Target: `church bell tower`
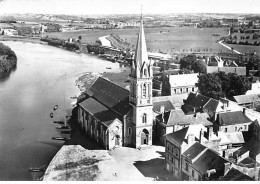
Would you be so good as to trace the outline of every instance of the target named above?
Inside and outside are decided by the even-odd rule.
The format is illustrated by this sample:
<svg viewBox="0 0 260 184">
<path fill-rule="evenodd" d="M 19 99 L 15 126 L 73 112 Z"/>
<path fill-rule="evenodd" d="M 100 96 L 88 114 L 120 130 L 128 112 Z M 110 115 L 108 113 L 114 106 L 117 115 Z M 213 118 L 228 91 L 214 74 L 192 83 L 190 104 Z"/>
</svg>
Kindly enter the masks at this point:
<svg viewBox="0 0 260 184">
<path fill-rule="evenodd" d="M 152 66 L 152 61 L 149 61 L 147 51 L 145 37 L 144 33 L 142 16 L 141 15 L 140 28 L 136 48 L 134 60 L 132 62 L 130 78 L 131 78 L 130 87 L 130 92 L 129 101 L 133 108 L 133 142 L 136 148 L 146 145 L 152 145 L 152 138 L 153 116 L 152 90 L 153 69 Z"/>
</svg>

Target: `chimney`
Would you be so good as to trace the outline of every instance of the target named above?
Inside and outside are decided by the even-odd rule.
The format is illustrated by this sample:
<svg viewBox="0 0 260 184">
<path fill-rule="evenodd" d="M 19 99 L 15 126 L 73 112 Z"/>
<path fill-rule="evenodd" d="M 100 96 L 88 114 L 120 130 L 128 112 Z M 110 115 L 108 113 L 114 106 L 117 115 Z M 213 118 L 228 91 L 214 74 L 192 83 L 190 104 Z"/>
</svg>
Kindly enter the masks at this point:
<svg viewBox="0 0 260 184">
<path fill-rule="evenodd" d="M 231 163 L 227 162 L 228 163 L 224 163 L 224 177 L 226 175 L 231 168 Z"/>
<path fill-rule="evenodd" d="M 243 108 L 243 114 L 246 115 L 246 108 Z"/>
<path fill-rule="evenodd" d="M 259 179 L 259 168 L 257 168 L 257 163 L 255 163 L 254 166 L 254 177 L 255 181 L 258 181 Z"/>
<path fill-rule="evenodd" d="M 210 169 L 212 170 L 207 170 L 208 178 L 210 178 L 211 174 L 217 173 L 216 172 L 216 170 L 214 169 Z"/>
<path fill-rule="evenodd" d="M 204 133 L 202 129 L 200 131 L 199 142 L 201 145 L 203 134 Z"/>
<path fill-rule="evenodd" d="M 188 145 L 193 145 L 191 144 L 195 143 L 195 136 L 193 134 L 189 134 L 187 137 L 188 143 Z"/>
<path fill-rule="evenodd" d="M 162 115 L 165 111 L 165 107 L 166 106 L 162 105 L 160 107 L 160 112 Z"/>
<path fill-rule="evenodd" d="M 162 113 L 162 122 L 166 121 L 165 120 L 164 117 L 164 113 Z"/>
</svg>

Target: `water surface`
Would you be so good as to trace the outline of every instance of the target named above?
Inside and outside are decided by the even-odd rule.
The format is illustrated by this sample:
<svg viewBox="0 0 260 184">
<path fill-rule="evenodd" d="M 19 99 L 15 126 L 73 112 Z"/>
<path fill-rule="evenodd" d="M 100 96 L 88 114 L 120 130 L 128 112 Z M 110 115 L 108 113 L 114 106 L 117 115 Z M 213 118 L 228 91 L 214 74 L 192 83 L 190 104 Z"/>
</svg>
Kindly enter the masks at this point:
<svg viewBox="0 0 260 184">
<path fill-rule="evenodd" d="M 75 85 L 75 81 L 78 77 L 87 72 L 108 72 L 106 67 L 112 68 L 109 72 L 118 72 L 122 70 L 118 63 L 112 63 L 108 61 L 98 59 L 96 56 L 76 53 L 45 45 L 29 43 L 7 41 L 3 43 L 9 46 L 16 53 L 18 60 L 17 68 L 11 73 L 0 80 L 0 180 L 32 180 L 35 176 L 27 171 L 29 167 L 39 167 L 47 164 L 62 145 L 62 141 L 55 141 L 50 138 L 60 135 L 55 129 L 56 125 L 52 123 L 49 115 L 53 108 L 56 104 L 65 109 L 71 109 L 71 103 L 76 100 L 69 98 L 79 94 L 79 90 Z"/>
</svg>

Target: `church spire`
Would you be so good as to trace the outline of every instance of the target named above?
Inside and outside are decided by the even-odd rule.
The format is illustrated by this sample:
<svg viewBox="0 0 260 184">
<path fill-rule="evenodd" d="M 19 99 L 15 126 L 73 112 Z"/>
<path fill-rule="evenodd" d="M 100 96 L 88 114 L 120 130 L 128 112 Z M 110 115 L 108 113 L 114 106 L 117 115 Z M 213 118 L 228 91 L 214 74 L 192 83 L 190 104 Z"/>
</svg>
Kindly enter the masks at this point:
<svg viewBox="0 0 260 184">
<path fill-rule="evenodd" d="M 144 32 L 143 25 L 143 19 L 142 14 L 141 12 L 140 28 L 138 36 L 137 45 L 136 43 L 135 59 L 134 58 L 135 63 L 135 67 L 140 69 L 141 67 L 142 69 L 143 65 L 145 62 L 148 63 L 148 57 L 146 44 Z"/>
</svg>

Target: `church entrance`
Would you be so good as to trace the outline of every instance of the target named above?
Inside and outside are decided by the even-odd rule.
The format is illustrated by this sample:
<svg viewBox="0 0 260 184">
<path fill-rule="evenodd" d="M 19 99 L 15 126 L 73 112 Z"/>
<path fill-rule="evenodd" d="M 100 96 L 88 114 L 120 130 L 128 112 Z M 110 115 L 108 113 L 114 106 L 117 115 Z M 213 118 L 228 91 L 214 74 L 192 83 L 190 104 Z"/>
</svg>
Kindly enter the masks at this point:
<svg viewBox="0 0 260 184">
<path fill-rule="evenodd" d="M 117 135 L 115 137 L 115 146 L 120 146 L 120 137 L 121 136 Z"/>
<path fill-rule="evenodd" d="M 148 145 L 149 135 L 149 134 L 148 130 L 144 129 L 143 130 L 141 134 L 141 145 Z"/>
</svg>

